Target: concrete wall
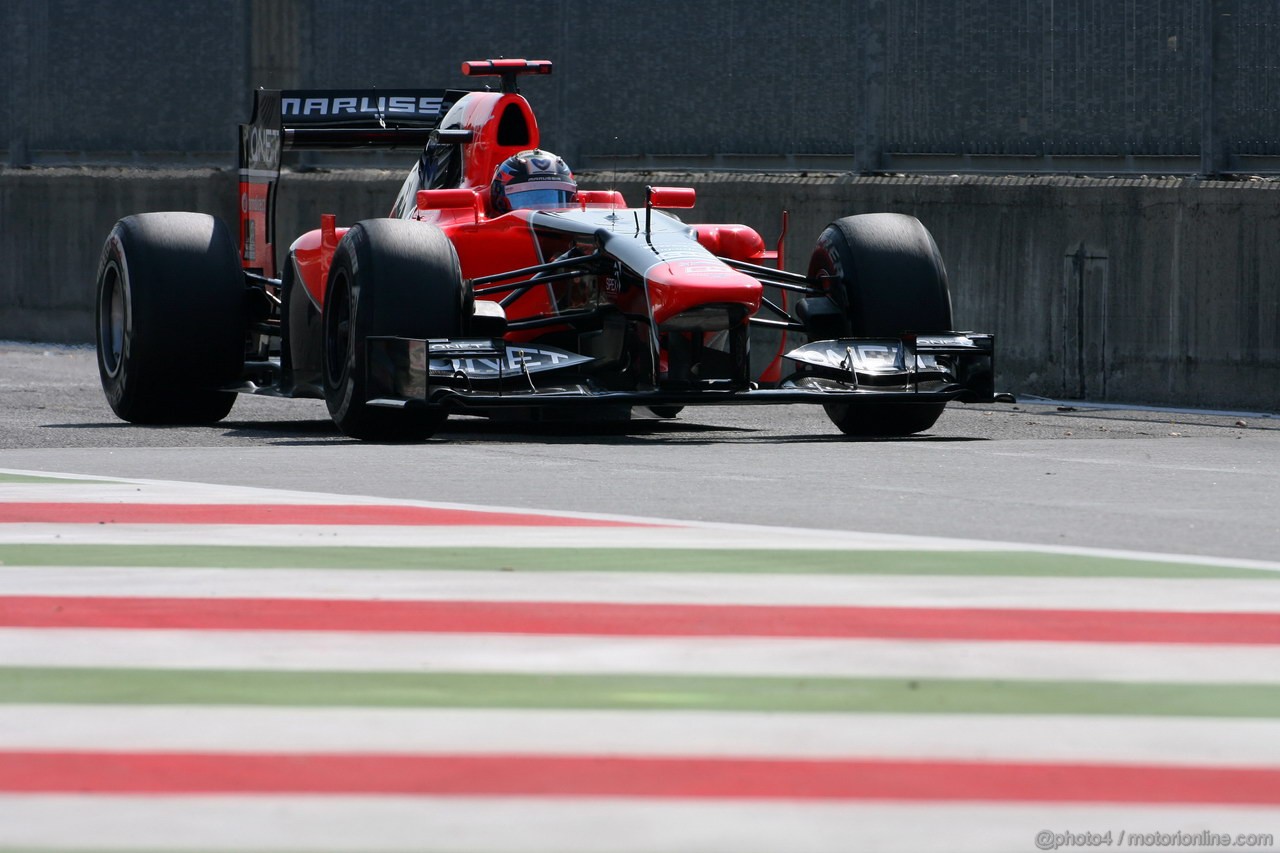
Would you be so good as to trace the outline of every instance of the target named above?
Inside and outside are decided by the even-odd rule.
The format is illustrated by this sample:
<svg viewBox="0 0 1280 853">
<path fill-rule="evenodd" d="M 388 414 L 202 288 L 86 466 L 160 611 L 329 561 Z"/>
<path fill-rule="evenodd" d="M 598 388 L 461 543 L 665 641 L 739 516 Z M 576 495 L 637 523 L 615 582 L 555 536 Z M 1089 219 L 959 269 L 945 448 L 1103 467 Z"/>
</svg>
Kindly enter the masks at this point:
<svg viewBox="0 0 1280 853">
<path fill-rule="evenodd" d="M 892 155 L 1063 157 L 1135 155 L 1190 157 L 1192 172 L 1208 131 L 1224 168 L 1246 155 L 1280 155 L 1280 76 L 1275 73 L 1280 4 L 1255 0 L 846 0 L 653 0 L 642 4 L 626 0 L 471 0 L 461 3 L 385 0 L 367 7 L 331 0 L 2 0 L 0 15 L 0 158 L 12 165 L 123 162 L 139 157 L 211 165 L 235 150 L 234 124 L 248 117 L 251 88 L 441 86 L 475 84 L 458 72 L 461 60 L 503 55 L 553 59 L 556 75 L 526 84 L 551 145 L 578 166 L 619 156 L 690 167 L 718 157 L 728 163 L 844 160 L 843 167 L 867 172 L 891 165 Z"/>
<path fill-rule="evenodd" d="M 596 173 L 579 175 L 583 186 L 620 188 L 633 204 L 643 197 L 644 183 L 691 185 L 699 189 L 699 206 L 684 217 L 689 222 L 745 222 L 775 241 L 783 208 L 792 210 L 787 267 L 802 271 L 816 235 L 833 217 L 888 210 L 916 215 L 931 229 L 948 264 L 956 325 L 997 334 L 999 386 L 1013 392 L 1059 397 L 1280 411 L 1280 211 L 1280 185 L 1273 183 L 1203 183 L 1186 180 L 1103 180 L 1060 178 L 879 178 L 839 176 Z M 93 278 L 102 241 L 115 220 L 128 213 L 170 209 L 203 210 L 235 223 L 235 174 L 229 170 L 165 170 L 0 169 L 0 339 L 85 342 L 93 340 Z M 321 212 L 335 212 L 342 223 L 385 214 L 400 181 L 399 171 L 286 174 L 280 194 L 279 233 L 290 236 L 317 225 Z"/>
<path fill-rule="evenodd" d="M 789 267 L 802 271 L 814 238 L 832 217 L 885 210 L 915 215 L 931 230 L 948 265 L 956 325 L 997 334 L 998 385 L 1016 392 L 1057 397 L 1280 411 L 1280 206 L 1280 185 L 1271 182 L 1215 183 L 1176 179 L 1146 180 L 1051 178 L 918 178 L 737 176 L 720 174 L 692 180 L 700 193 L 698 220 L 744 221 L 772 239 L 781 207 L 793 210 Z M 653 180 L 680 180 L 675 176 L 655 176 Z"/>
</svg>

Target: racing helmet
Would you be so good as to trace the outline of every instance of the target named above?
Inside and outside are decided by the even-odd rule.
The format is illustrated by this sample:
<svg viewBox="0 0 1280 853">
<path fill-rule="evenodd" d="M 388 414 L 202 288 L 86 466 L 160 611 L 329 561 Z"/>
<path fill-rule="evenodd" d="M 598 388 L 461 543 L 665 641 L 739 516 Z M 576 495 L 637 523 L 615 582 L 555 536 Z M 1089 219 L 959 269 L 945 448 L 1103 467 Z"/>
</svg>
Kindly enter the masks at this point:
<svg viewBox="0 0 1280 853">
<path fill-rule="evenodd" d="M 506 159 L 495 171 L 491 186 L 491 200 L 493 209 L 500 214 L 516 209 L 549 208 L 565 207 L 573 201 L 577 188 L 573 175 L 564 160 L 551 152 L 536 149 L 523 151 Z"/>
</svg>

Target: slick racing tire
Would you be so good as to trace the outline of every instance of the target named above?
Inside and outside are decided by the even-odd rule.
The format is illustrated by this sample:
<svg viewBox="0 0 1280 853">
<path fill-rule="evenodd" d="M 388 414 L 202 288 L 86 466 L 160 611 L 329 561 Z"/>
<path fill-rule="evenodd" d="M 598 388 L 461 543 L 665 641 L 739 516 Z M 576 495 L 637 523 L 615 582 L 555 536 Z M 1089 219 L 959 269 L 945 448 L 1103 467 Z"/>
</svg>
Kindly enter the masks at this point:
<svg viewBox="0 0 1280 853">
<path fill-rule="evenodd" d="M 379 218 L 360 222 L 350 228 L 337 247 L 329 274 L 323 311 L 324 347 L 324 394 L 331 417 L 345 435 L 363 440 L 398 441 L 424 440 L 436 431 L 447 417 L 444 409 L 423 407 L 390 408 L 368 405 L 366 341 L 369 337 L 391 336 L 421 339 L 459 337 L 469 310 L 456 250 L 441 230 L 423 223 Z"/>
<path fill-rule="evenodd" d="M 946 332 L 953 327 L 946 271 L 933 238 L 916 218 L 899 214 L 879 213 L 845 217 L 832 222 L 821 234 L 809 264 L 809 279 L 827 282 L 830 297 L 843 311 L 848 336 L 897 338 L 904 332 Z M 865 437 L 900 437 L 931 428 L 944 411 L 945 403 L 896 403 L 829 404 L 824 407 L 831 421 L 846 435 Z"/>
<path fill-rule="evenodd" d="M 200 424 L 217 422 L 229 414 L 237 394 L 219 389 L 237 381 L 243 372 L 246 334 L 244 279 L 235 242 L 222 220 L 198 213 L 167 212 L 132 215 L 117 222 L 105 242 L 97 275 L 95 317 L 98 365 L 103 388 L 112 410 L 125 421 L 150 424 Z"/>
</svg>

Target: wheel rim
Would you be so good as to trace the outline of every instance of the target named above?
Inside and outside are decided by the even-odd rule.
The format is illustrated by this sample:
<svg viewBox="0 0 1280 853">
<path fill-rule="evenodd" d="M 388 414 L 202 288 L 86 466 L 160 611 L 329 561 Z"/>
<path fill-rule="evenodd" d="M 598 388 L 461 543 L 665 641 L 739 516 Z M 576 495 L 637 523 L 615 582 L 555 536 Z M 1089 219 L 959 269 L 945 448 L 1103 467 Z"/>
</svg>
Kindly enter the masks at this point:
<svg viewBox="0 0 1280 853">
<path fill-rule="evenodd" d="M 110 376 L 115 376 L 119 371 L 122 360 L 125 335 L 127 324 L 127 303 L 124 284 L 118 265 L 113 261 L 108 264 L 100 294 L 99 313 L 99 352 L 103 367 Z"/>
<path fill-rule="evenodd" d="M 345 275 L 338 275 L 325 304 L 326 371 L 330 386 L 337 388 L 344 379 L 349 359 L 351 344 L 351 314 L 347 280 Z"/>
</svg>

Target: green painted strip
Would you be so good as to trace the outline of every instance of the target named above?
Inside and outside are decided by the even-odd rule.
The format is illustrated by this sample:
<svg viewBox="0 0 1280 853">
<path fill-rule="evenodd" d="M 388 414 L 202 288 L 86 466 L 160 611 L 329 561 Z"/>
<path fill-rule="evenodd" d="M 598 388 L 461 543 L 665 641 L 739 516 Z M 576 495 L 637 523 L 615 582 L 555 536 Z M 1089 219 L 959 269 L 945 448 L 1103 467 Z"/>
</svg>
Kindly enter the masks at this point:
<svg viewBox="0 0 1280 853">
<path fill-rule="evenodd" d="M 736 710 L 741 711 L 1133 715 L 1280 718 L 1280 685 L 1157 684 L 1055 681 L 863 678 L 784 678 L 760 677 L 536 675 L 525 674 L 324 672 L 0 667 L 0 703 L 418 707 Z"/>
<path fill-rule="evenodd" d="M 966 575 L 978 576 L 1280 579 L 1280 572 L 1223 566 L 1036 552 L 976 551 L 755 550 L 631 548 L 372 547 L 0 544 L 0 565 L 35 566 L 424 569 L 470 571 L 591 571 L 809 574 Z"/>
</svg>

